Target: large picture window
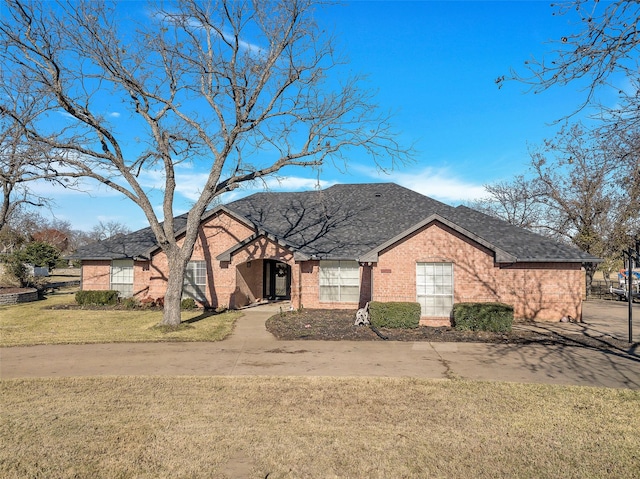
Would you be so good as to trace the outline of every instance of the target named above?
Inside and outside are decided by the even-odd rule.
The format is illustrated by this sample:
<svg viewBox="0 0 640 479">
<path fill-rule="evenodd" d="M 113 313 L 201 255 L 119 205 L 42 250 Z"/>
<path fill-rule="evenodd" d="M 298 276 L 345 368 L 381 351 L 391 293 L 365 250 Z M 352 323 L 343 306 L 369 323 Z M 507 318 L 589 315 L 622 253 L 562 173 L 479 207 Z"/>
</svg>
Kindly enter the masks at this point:
<svg viewBox="0 0 640 479">
<path fill-rule="evenodd" d="M 417 263 L 416 278 L 417 300 L 421 306 L 421 312 L 422 316 L 435 317 L 449 317 L 453 306 L 453 265 L 450 263 Z"/>
<path fill-rule="evenodd" d="M 183 287 L 183 298 L 188 297 L 200 301 L 204 301 L 206 298 L 206 266 L 205 261 L 190 261 L 187 265 L 184 278 Z"/>
<path fill-rule="evenodd" d="M 123 259 L 125 260 L 113 260 L 111 264 L 110 285 L 112 290 L 118 291 L 120 297 L 131 297 L 133 294 L 133 287 L 134 265 L 133 260 Z"/>
<path fill-rule="evenodd" d="M 320 284 L 320 301 L 327 302 L 353 302 L 357 303 L 359 300 L 359 264 L 355 261 L 321 261 L 319 270 Z"/>
</svg>

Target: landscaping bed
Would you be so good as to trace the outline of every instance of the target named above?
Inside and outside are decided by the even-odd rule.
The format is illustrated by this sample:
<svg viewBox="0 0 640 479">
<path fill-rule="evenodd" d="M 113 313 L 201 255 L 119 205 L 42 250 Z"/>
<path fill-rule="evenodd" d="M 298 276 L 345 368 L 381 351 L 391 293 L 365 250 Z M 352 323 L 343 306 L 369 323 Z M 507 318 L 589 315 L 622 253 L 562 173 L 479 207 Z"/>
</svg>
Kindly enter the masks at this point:
<svg viewBox="0 0 640 479">
<path fill-rule="evenodd" d="M 517 328 L 507 333 L 498 333 L 479 331 L 458 331 L 450 327 L 426 327 L 422 326 L 414 329 L 398 329 L 380 328 L 379 332 L 389 340 L 400 341 L 455 342 L 473 342 L 511 344 L 561 344 L 573 346 L 584 346 L 602 349 L 620 349 L 627 350 L 635 345 L 610 337 L 592 337 L 585 334 L 567 334 L 548 331 L 540 332 L 521 328 Z M 341 340 L 360 341 L 383 340 L 369 326 L 354 326 L 355 311 L 347 310 L 325 310 L 305 309 L 300 311 L 287 312 L 275 315 L 267 320 L 265 328 L 277 338 L 283 340 Z"/>
<path fill-rule="evenodd" d="M 0 305 L 6 305 L 36 301 L 38 298 L 38 293 L 37 289 L 33 288 L 5 287 L 0 285 Z"/>
</svg>

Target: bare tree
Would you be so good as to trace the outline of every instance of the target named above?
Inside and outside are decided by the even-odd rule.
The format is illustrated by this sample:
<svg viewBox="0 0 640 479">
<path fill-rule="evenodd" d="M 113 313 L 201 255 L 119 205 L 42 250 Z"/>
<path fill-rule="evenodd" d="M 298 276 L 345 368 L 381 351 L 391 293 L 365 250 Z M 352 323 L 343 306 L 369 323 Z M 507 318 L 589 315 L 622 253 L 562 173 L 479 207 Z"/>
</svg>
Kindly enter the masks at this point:
<svg viewBox="0 0 640 479">
<path fill-rule="evenodd" d="M 22 208 L 49 206 L 51 203 L 50 199 L 42 195 L 36 194 L 30 186 L 34 181 L 43 180 L 54 182 L 63 186 L 73 186 L 74 182 L 59 176 L 58 171 L 61 165 L 49 146 L 29 138 L 25 126 L 43 113 L 42 106 L 24 82 L 16 77 L 10 78 L 8 72 L 2 71 L 0 75 L 0 185 L 2 192 L 2 200 L 0 204 L 0 231 L 4 228 L 8 221 Z"/>
<path fill-rule="evenodd" d="M 99 221 L 99 223 L 93 227 L 91 231 L 88 235 L 91 241 L 99 241 L 108 239 L 114 237 L 118 235 L 123 235 L 127 234 L 131 232 L 129 228 L 125 225 L 116 221 L 106 221 L 108 222 Z"/>
<path fill-rule="evenodd" d="M 179 306 L 185 268 L 192 254 L 202 214 L 217 196 L 242 184 L 275 173 L 286 166 L 318 167 L 326 161 L 347 161 L 346 153 L 350 146 L 366 150 L 374 161 L 404 161 L 410 153 L 397 143 L 386 114 L 379 112 L 359 76 L 337 75 L 341 62 L 332 40 L 314 21 L 315 3 L 311 0 L 241 1 L 186 1 L 147 6 L 148 17 L 136 26 L 124 18 L 117 4 L 96 1 L 53 4 L 49 2 L 8 0 L 0 25 L 3 64 L 17 69 L 37 85 L 47 104 L 65 116 L 62 125 L 33 121 L 24 125 L 30 136 L 62 153 L 70 170 L 104 184 L 126 196 L 143 210 L 160 247 L 168 257 L 169 273 L 163 324 L 180 324 Z M 175 239 L 173 212 L 177 171 L 182 165 L 195 165 L 206 170 L 208 175 L 188 215 L 186 231 L 180 243 Z M 156 213 L 142 178 L 151 171 L 163 178 L 163 223 Z M 119 107 L 128 109 L 127 132 L 110 122 L 104 107 L 106 94 Z M 127 134 L 135 129 L 140 143 L 132 144 Z"/>
<path fill-rule="evenodd" d="M 518 175 L 511 181 L 502 181 L 483 186 L 490 196 L 474 201 L 470 206 L 485 213 L 499 218 L 511 224 L 534 231 L 540 230 L 544 221 L 544 213 L 541 198 L 542 192 L 537 183 L 526 178 L 522 175 Z"/>
<path fill-rule="evenodd" d="M 631 147 L 637 140 L 621 136 L 603 135 L 596 131 L 587 131 L 579 124 L 561 129 L 555 139 L 546 141 L 543 146 L 532 152 L 531 165 L 534 175 L 527 181 L 522 176 L 516 177 L 512 183 L 501 183 L 488 189 L 493 195 L 483 201 L 491 207 L 484 210 L 512 223 L 529 228 L 558 240 L 570 243 L 584 251 L 605 259 L 612 265 L 620 256 L 620 252 L 640 231 L 640 165 L 638 151 Z M 586 264 L 588 292 L 597 264 Z M 528 217 L 508 213 L 513 212 L 533 212 L 530 222 L 521 220 Z"/>
<path fill-rule="evenodd" d="M 601 2 L 597 0 L 562 0 L 551 5 L 555 10 L 553 14 L 567 18 L 567 33 L 559 38 L 551 40 L 552 49 L 544 58 L 531 58 L 525 62 L 525 69 L 521 71 L 512 70 L 509 77 L 503 76 L 496 80 L 500 87 L 507 78 L 529 84 L 536 94 L 552 87 L 576 84 L 584 88 L 585 96 L 577 112 L 588 106 L 598 106 L 599 116 L 619 128 L 637 128 L 640 121 L 640 97 L 638 93 L 640 86 L 638 75 L 640 64 L 640 3 L 636 1 L 620 0 Z M 621 97 L 615 106 L 602 105 L 597 99 L 597 93 L 606 88 L 611 88 Z"/>
</svg>

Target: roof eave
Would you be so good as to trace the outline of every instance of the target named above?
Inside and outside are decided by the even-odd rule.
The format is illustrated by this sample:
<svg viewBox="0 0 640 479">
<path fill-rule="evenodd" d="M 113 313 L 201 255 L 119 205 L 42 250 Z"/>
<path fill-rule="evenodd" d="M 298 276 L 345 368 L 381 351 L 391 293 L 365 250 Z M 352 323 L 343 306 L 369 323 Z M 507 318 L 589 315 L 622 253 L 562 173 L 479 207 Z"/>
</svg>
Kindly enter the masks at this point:
<svg viewBox="0 0 640 479">
<path fill-rule="evenodd" d="M 565 263 L 601 263 L 605 260 L 598 258 L 593 258 L 589 259 L 581 258 L 559 258 L 517 258 L 516 261 L 496 261 L 499 263 Z"/>
<path fill-rule="evenodd" d="M 216 260 L 224 262 L 230 262 L 234 253 L 261 237 L 264 237 L 293 252 L 294 260 L 303 261 L 309 259 L 308 256 L 303 253 L 294 250 L 293 246 L 283 240 L 280 239 L 271 233 L 263 229 L 261 229 L 249 237 L 237 243 L 225 251 L 216 256 Z"/>
</svg>

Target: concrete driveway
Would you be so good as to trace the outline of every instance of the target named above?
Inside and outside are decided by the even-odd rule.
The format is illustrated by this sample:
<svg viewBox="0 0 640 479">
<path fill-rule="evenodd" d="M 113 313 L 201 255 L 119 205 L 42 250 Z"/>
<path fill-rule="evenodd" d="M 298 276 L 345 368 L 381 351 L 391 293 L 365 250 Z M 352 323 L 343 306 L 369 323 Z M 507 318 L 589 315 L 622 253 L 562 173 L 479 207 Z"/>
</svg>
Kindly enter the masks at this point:
<svg viewBox="0 0 640 479">
<path fill-rule="evenodd" d="M 0 378 L 120 375 L 224 375 L 339 376 L 377 376 L 491 380 L 640 389 L 640 355 L 637 349 L 608 349 L 555 345 L 517 345 L 468 343 L 313 341 L 277 341 L 264 327 L 265 320 L 280 309 L 280 305 L 267 305 L 246 310 L 230 339 L 216 343 L 146 343 L 38 346 L 5 348 L 0 350 Z M 584 324 L 539 325 L 569 332 L 626 338 L 626 306 L 622 303 L 585 303 Z M 634 309 L 640 331 L 640 308 L 635 304 Z"/>
</svg>

